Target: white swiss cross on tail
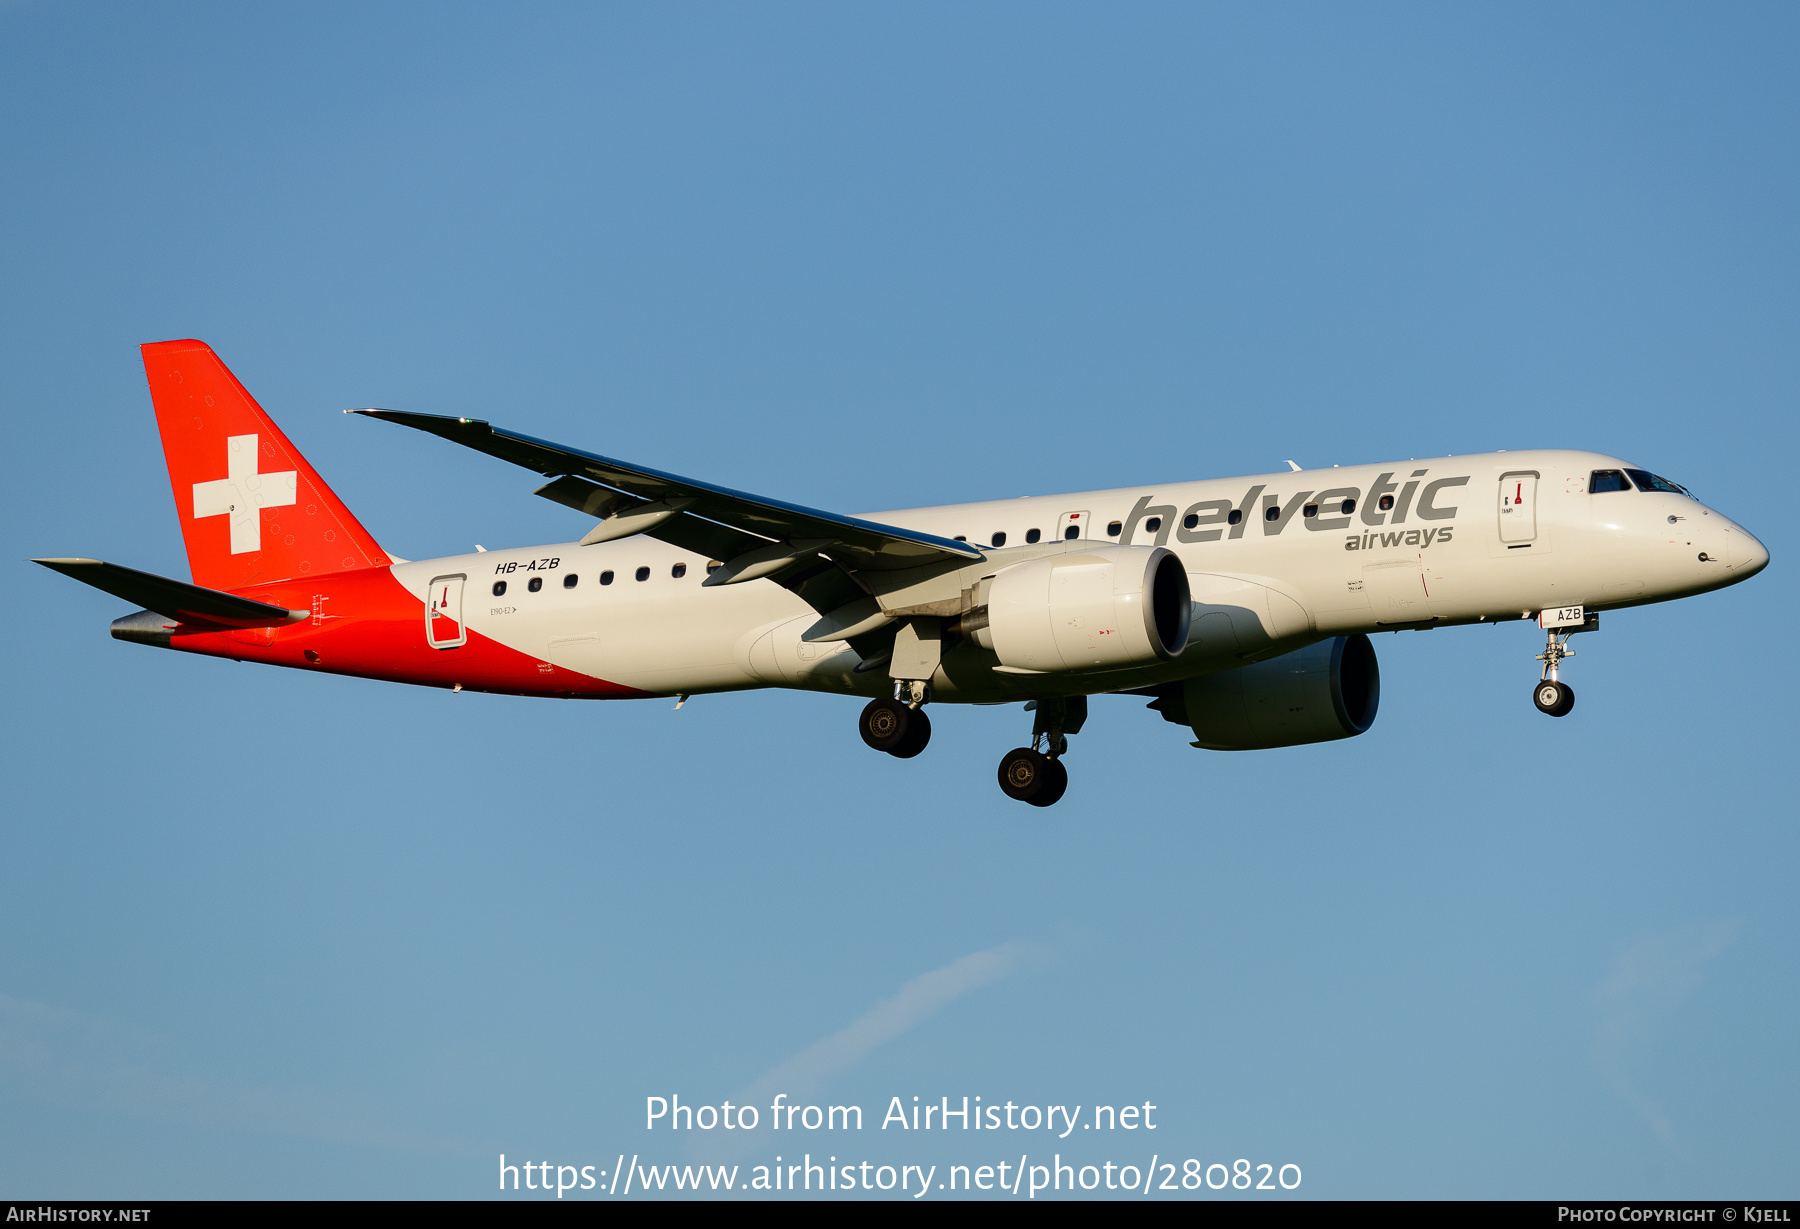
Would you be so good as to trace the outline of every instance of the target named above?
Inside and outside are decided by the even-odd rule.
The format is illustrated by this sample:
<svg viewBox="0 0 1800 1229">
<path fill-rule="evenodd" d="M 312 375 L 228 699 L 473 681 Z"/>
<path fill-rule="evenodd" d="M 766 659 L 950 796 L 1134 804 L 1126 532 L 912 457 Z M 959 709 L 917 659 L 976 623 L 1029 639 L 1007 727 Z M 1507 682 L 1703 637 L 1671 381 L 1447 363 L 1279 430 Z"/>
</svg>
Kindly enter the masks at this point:
<svg viewBox="0 0 1800 1229">
<path fill-rule="evenodd" d="M 228 478 L 193 484 L 194 515 L 196 519 L 218 515 L 230 516 L 230 553 L 234 555 L 261 550 L 260 509 L 296 504 L 297 470 L 258 474 L 258 435 L 249 434 L 228 437 Z"/>
</svg>

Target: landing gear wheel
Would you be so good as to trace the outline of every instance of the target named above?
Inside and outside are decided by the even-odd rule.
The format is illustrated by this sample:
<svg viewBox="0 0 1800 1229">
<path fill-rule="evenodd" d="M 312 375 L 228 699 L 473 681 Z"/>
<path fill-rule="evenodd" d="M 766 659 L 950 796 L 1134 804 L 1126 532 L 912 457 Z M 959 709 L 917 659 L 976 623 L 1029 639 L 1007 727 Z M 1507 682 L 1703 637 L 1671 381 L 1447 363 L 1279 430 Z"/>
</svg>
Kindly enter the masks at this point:
<svg viewBox="0 0 1800 1229">
<path fill-rule="evenodd" d="M 1030 748 L 1019 748 L 1010 752 L 1002 759 L 998 774 L 1000 787 L 1011 798 L 1040 806 L 1049 806 L 1061 797 L 1067 785 L 1067 773 L 1061 764 Z"/>
<path fill-rule="evenodd" d="M 870 702 L 861 713 L 859 720 L 859 732 L 867 745 L 876 751 L 889 752 L 904 742 L 912 711 L 899 701 L 887 698 L 879 698 Z"/>
<path fill-rule="evenodd" d="M 1038 795 L 1029 800 L 1032 805 L 1040 807 L 1048 807 L 1059 801 L 1066 791 L 1069 779 L 1067 770 L 1060 759 L 1048 759 L 1046 764 L 1047 778 L 1044 787 Z"/>
<path fill-rule="evenodd" d="M 905 731 L 899 744 L 888 751 L 896 758 L 912 758 L 924 750 L 929 741 L 931 733 L 930 721 L 923 708 L 911 709 L 901 705 L 908 715 L 905 725 Z"/>
<path fill-rule="evenodd" d="M 1574 706 L 1575 696 L 1572 688 L 1560 681 L 1544 680 L 1538 684 L 1534 691 L 1533 701 L 1539 711 L 1551 716 L 1560 717 L 1568 714 Z"/>
<path fill-rule="evenodd" d="M 922 709 L 915 709 L 900 701 L 889 698 L 880 698 L 870 702 L 859 717 L 859 731 L 866 744 L 873 749 L 904 758 L 915 756 L 924 749 L 930 739 L 930 723 Z"/>
</svg>

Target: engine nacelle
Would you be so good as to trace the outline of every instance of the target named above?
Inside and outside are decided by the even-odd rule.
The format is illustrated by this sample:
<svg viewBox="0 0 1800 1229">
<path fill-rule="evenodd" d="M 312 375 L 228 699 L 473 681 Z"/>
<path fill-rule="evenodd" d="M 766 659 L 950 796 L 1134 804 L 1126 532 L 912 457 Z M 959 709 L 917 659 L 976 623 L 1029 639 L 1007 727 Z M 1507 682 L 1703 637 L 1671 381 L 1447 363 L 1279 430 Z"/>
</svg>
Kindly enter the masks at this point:
<svg viewBox="0 0 1800 1229">
<path fill-rule="evenodd" d="M 1375 651 L 1365 634 L 1331 638 L 1273 659 L 1188 680 L 1166 691 L 1156 705 L 1168 720 L 1191 726 L 1198 746 L 1214 750 L 1249 750 L 1274 748 L 1341 739 L 1362 734 L 1372 726 L 1379 704 L 1379 672 Z"/>
<path fill-rule="evenodd" d="M 1037 559 L 1004 569 L 992 578 L 986 595 L 987 625 L 973 631 L 976 643 L 997 653 L 1003 666 L 1036 671 L 1081 672 L 1149 664 L 1178 657 L 1187 645 L 1192 604 L 1185 570 L 1174 553 L 1162 547 L 1106 547 L 1100 549 Z"/>
</svg>

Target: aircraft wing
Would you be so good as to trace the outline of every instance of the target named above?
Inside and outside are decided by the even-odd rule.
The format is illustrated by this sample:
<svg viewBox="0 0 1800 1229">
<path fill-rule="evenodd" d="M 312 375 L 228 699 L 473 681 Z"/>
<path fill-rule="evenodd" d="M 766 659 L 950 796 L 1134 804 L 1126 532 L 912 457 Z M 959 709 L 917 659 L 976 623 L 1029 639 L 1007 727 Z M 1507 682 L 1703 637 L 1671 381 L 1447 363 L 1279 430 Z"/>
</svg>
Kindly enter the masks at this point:
<svg viewBox="0 0 1800 1229">
<path fill-rule="evenodd" d="M 676 504 L 676 511 L 641 531 L 648 535 L 725 560 L 777 543 L 817 543 L 816 551 L 853 568 L 888 571 L 934 563 L 983 559 L 982 551 L 963 542 L 779 501 L 640 466 L 491 426 L 486 421 L 371 408 L 349 411 L 422 430 L 559 480 L 538 493 L 597 515 L 624 515 L 647 505 Z M 569 474 L 629 497 L 613 501 L 567 482 Z"/>
</svg>

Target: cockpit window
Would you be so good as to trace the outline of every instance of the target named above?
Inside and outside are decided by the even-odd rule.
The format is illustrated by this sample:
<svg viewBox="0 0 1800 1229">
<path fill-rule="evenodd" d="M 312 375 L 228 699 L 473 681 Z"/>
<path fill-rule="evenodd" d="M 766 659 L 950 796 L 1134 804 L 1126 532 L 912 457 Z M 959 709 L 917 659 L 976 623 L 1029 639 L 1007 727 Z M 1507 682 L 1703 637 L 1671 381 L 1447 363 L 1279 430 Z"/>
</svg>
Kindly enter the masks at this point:
<svg viewBox="0 0 1800 1229">
<path fill-rule="evenodd" d="M 1685 495 L 1689 494 L 1686 489 L 1678 484 L 1643 470 L 1627 470 L 1626 472 L 1636 484 L 1640 491 L 1651 492 L 1651 491 L 1673 493 Z"/>
<path fill-rule="evenodd" d="M 1622 470 L 1596 470 L 1591 474 L 1589 486 L 1590 493 L 1628 491 L 1632 489 Z"/>
</svg>

